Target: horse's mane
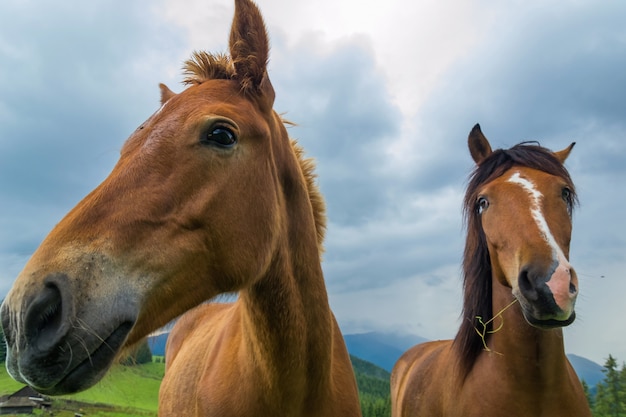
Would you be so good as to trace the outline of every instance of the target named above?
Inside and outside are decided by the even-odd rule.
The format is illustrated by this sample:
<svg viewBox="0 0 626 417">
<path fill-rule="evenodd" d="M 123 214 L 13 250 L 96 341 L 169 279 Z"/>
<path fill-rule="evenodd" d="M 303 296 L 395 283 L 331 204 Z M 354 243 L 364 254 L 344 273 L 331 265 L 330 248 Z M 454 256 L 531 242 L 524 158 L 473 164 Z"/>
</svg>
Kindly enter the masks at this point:
<svg viewBox="0 0 626 417">
<path fill-rule="evenodd" d="M 483 347 L 483 342 L 476 332 L 477 316 L 485 322 L 493 317 L 492 304 L 492 289 L 491 264 L 485 235 L 482 229 L 481 220 L 476 205 L 479 190 L 486 184 L 501 176 L 514 166 L 526 167 L 542 171 L 562 178 L 571 190 L 572 203 L 576 201 L 575 189 L 570 176 L 566 169 L 551 151 L 534 143 L 523 142 L 507 150 L 500 149 L 496 150 L 479 164 L 470 175 L 463 206 L 465 226 L 467 230 L 466 243 L 463 258 L 463 272 L 464 302 L 461 325 L 453 343 L 459 354 L 461 371 L 466 377 Z M 487 338 L 492 327 L 489 325 L 485 334 Z"/>
<path fill-rule="evenodd" d="M 325 235 L 327 219 L 326 218 L 326 208 L 324 199 L 317 184 L 317 176 L 315 172 L 315 162 L 313 158 L 305 158 L 303 149 L 293 138 L 290 142 L 293 150 L 298 160 L 302 172 L 304 176 L 310 201 L 312 206 L 316 230 L 318 247 L 321 254 L 323 251 L 323 243 Z"/>
</svg>

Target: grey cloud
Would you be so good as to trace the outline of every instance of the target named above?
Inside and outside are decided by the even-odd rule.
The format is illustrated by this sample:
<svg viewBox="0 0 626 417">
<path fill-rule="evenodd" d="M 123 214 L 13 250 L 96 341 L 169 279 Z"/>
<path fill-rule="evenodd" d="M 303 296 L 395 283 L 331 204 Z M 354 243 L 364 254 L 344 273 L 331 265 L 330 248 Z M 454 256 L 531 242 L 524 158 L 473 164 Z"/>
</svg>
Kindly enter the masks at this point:
<svg viewBox="0 0 626 417">
<path fill-rule="evenodd" d="M 415 137 L 415 153 L 425 153 L 433 157 L 422 158 L 409 179 L 420 189 L 437 188 L 466 177 L 472 166 L 465 140 L 472 125 L 479 122 L 494 147 L 509 147 L 523 140 L 535 140 L 552 149 L 561 149 L 576 140 L 577 146 L 567 163 L 576 179 L 588 172 L 609 171 L 622 176 L 626 167 L 626 143 L 623 139 L 626 134 L 626 60 L 626 29 L 621 20 L 626 4 L 599 5 L 591 2 L 580 2 L 568 8 L 542 3 L 540 8 L 503 8 L 495 22 L 486 32 L 484 41 L 448 69 L 441 79 L 446 81 L 435 87 L 417 116 L 417 124 L 420 128 Z"/>
<path fill-rule="evenodd" d="M 318 167 L 320 187 L 326 196 L 330 220 L 344 224 L 361 224 L 379 215 L 386 203 L 388 181 L 377 168 L 385 163 L 384 149 L 399 132 L 400 116 L 384 87 L 384 76 L 376 67 L 374 58 L 369 51 L 358 42 L 347 42 L 329 52 L 322 52 L 312 39 L 305 39 L 282 51 L 273 61 L 275 68 L 272 74 L 277 91 L 277 109 L 288 109 L 288 118 L 293 118 L 297 125 L 291 132 L 306 149 L 307 154 L 316 158 Z M 274 51 L 286 47 L 275 39 Z"/>
<path fill-rule="evenodd" d="M 448 229 L 460 225 L 460 194 L 454 206 L 456 222 L 436 220 L 437 213 L 447 212 L 447 208 L 406 209 L 425 192 L 413 183 L 415 177 L 405 182 L 389 165 L 393 163 L 387 153 L 401 135 L 401 114 L 394 105 L 385 87 L 385 80 L 369 50 L 363 44 L 363 38 L 345 42 L 329 51 L 313 37 L 302 40 L 289 47 L 274 36 L 272 80 L 277 91 L 277 110 L 288 109 L 287 116 L 299 125 L 290 132 L 317 161 L 319 182 L 327 203 L 330 222 L 323 265 L 330 292 L 347 292 L 367 288 L 380 288 L 443 264 L 458 263 L 458 252 L 450 252 L 451 247 L 459 247 L 460 235 L 458 228 Z M 417 246 L 417 239 L 428 240 L 428 245 Z M 453 234 L 452 240 L 446 232 Z"/>
<path fill-rule="evenodd" d="M 64 214 L 107 175 L 117 159 L 121 145 L 134 128 L 158 108 L 158 72 L 154 69 L 176 61 L 173 51 L 180 51 L 181 37 L 152 16 L 152 12 L 158 5 L 152 2 L 93 1 L 42 3 L 33 8 L 29 3 L 3 2 L 0 6 L 0 202 L 0 247 L 9 265 L 1 265 L 0 277 L 9 283 L 18 271 L 18 259 L 26 259 L 45 235 Z"/>
<path fill-rule="evenodd" d="M 0 177 L 2 181 L 2 194 L 27 198 L 30 193 L 37 193 L 32 198 L 44 197 L 48 201 L 61 201 L 75 196 L 73 190 L 78 188 L 81 194 L 93 186 L 94 178 L 102 178 L 117 158 L 117 151 L 128 134 L 158 106 L 157 82 L 138 70 L 143 65 L 161 61 L 156 55 L 162 52 L 165 59 L 172 58 L 165 48 L 176 42 L 176 36 L 166 42 L 168 32 L 148 18 L 138 18 L 142 14 L 150 15 L 146 11 L 147 4 L 133 3 L 135 7 L 119 2 L 88 2 L 73 6 L 69 4 L 44 4 L 25 10 L 17 3 L 3 3 L 0 13 L 0 44 L 5 52 L 0 58 L 0 100 L 5 111 L 0 114 Z M 66 183 L 70 190 L 58 189 L 58 183 Z M 128 106 L 127 96 L 133 96 L 133 107 Z"/>
<path fill-rule="evenodd" d="M 614 5 L 610 11 L 589 3 L 564 11 L 555 5 L 539 13 L 502 10 L 503 15 L 487 32 L 485 40 L 449 69 L 417 115 L 415 132 L 411 133 L 413 161 L 402 175 L 395 177 L 388 171 L 375 169 L 385 162 L 384 151 L 398 136 L 408 134 L 400 130 L 399 117 L 383 88 L 384 84 L 366 50 L 359 50 L 358 44 L 347 44 L 331 53 L 315 55 L 315 45 L 300 44 L 289 51 L 290 66 L 281 59 L 272 74 L 279 76 L 278 87 L 289 92 L 282 105 L 301 125 L 295 132 L 309 153 L 318 158 L 320 181 L 329 205 L 331 220 L 324 266 L 330 290 L 341 293 L 366 288 L 377 288 L 416 276 L 426 279 L 436 267 L 460 264 L 463 234 L 461 226 L 461 190 L 473 165 L 466 146 L 467 133 L 479 121 L 494 147 L 508 147 L 523 140 L 536 140 L 555 150 L 563 148 L 573 141 L 579 143 L 567 163 L 581 194 L 582 207 L 576 214 L 572 255 L 584 267 L 591 255 L 603 257 L 609 263 L 625 246 L 618 227 L 611 231 L 597 217 L 615 219 L 615 207 L 623 207 L 626 202 L 619 192 L 607 192 L 604 185 L 614 188 L 624 180 L 626 115 L 625 30 L 619 18 L 621 5 Z M 447 187 L 459 189 L 458 199 L 446 202 L 453 205 L 432 234 L 424 224 L 437 222 L 434 214 L 422 210 L 400 220 L 412 234 L 386 230 L 397 218 L 396 209 L 421 196 L 434 195 Z M 356 238 L 344 241 L 342 234 L 353 227 Z M 374 100 L 362 99 L 367 94 Z"/>
<path fill-rule="evenodd" d="M 626 32 L 621 17 L 626 10 L 625 4 L 601 5 L 585 2 L 576 7 L 564 8 L 559 5 L 547 5 L 541 14 L 534 10 L 500 17 L 486 36 L 488 40 L 453 67 L 446 75 L 447 85 L 434 91 L 429 101 L 429 108 L 422 117 L 441 121 L 442 117 L 448 120 L 480 121 L 506 144 L 518 140 L 550 137 L 566 130 L 579 130 L 593 124 L 611 125 L 624 123 L 623 112 L 626 102 L 626 85 L 626 54 L 622 53 L 626 47 Z"/>
</svg>

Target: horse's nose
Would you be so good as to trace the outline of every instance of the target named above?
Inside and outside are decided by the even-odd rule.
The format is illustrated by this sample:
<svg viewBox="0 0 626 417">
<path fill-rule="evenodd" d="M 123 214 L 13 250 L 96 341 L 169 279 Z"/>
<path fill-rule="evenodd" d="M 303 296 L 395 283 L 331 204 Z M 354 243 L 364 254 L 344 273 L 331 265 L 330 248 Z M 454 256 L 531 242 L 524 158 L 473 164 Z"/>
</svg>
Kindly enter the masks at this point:
<svg viewBox="0 0 626 417">
<path fill-rule="evenodd" d="M 518 285 L 521 293 L 528 302 L 532 303 L 534 308 L 543 313 L 558 312 L 560 308 L 555 299 L 552 290 L 547 284 L 552 274 L 539 267 L 530 265 L 521 269 L 518 278 Z"/>
<path fill-rule="evenodd" d="M 527 310 L 531 311 L 535 319 L 542 320 L 552 320 L 565 321 L 570 319 L 574 312 L 574 305 L 577 293 L 577 282 L 575 273 L 569 264 L 560 263 L 548 271 L 538 265 L 528 265 L 520 270 L 518 277 L 518 285 L 519 291 L 524 299 L 524 304 Z"/>
</svg>

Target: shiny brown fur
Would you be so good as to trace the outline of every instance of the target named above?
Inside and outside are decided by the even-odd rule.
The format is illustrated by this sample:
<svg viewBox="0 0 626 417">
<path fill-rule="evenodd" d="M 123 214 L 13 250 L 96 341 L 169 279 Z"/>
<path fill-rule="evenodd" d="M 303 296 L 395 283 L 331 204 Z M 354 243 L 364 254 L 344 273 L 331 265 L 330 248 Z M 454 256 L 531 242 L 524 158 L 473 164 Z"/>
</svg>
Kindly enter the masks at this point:
<svg viewBox="0 0 626 417">
<path fill-rule="evenodd" d="M 581 384 L 565 355 L 562 328 L 575 320 L 574 305 L 578 289 L 576 274 L 568 261 L 571 230 L 571 211 L 576 199 L 574 186 L 563 164 L 574 145 L 556 153 L 532 144 L 520 144 L 508 150 L 493 150 L 477 124 L 469 135 L 470 152 L 477 165 L 469 183 L 465 199 L 466 224 L 468 231 L 464 256 L 464 304 L 461 327 L 455 339 L 425 343 L 413 347 L 399 359 L 392 372 L 392 417 L 478 417 L 503 416 L 564 417 L 591 416 Z M 537 204 L 533 203 L 531 188 L 542 194 Z M 550 232 L 543 233 L 538 218 L 544 218 Z M 533 208 L 541 212 L 531 215 Z"/>
<path fill-rule="evenodd" d="M 325 224 L 324 203 L 315 184 L 312 161 L 303 158 L 301 149 L 289 138 L 282 118 L 273 111 L 274 91 L 267 74 L 268 40 L 258 7 L 248 0 L 237 0 L 230 40 L 230 56 L 198 53 L 185 65 L 188 88 L 178 95 L 161 85 L 162 107 L 129 137 L 111 174 L 60 221 L 29 260 L 2 306 L 2 323 L 8 342 L 7 366 L 12 376 L 47 394 L 61 394 L 87 389 L 103 376 L 120 351 L 191 308 L 176 327 L 168 347 L 167 370 L 160 394 L 160 416 L 360 416 L 357 390 L 349 356 L 329 305 L 320 263 Z M 235 304 L 201 304 L 217 295 L 230 292 L 239 293 Z"/>
</svg>

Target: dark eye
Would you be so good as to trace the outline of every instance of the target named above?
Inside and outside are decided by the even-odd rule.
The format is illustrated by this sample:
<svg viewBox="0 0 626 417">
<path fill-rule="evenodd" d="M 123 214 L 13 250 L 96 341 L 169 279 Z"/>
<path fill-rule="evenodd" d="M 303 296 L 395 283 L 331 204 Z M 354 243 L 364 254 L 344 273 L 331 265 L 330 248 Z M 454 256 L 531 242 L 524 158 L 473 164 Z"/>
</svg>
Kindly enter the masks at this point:
<svg viewBox="0 0 626 417">
<path fill-rule="evenodd" d="M 571 190 L 567 187 L 563 187 L 562 192 L 562 197 L 565 201 L 569 203 L 571 200 Z"/>
<path fill-rule="evenodd" d="M 568 211 L 570 215 L 572 214 L 573 200 L 572 192 L 570 188 L 566 186 L 562 188 L 562 198 L 565 202 L 567 205 Z"/>
<path fill-rule="evenodd" d="M 205 135 L 204 142 L 216 145 L 220 147 L 229 148 L 236 144 L 237 138 L 234 132 L 228 128 L 220 126 L 221 127 L 215 127 Z"/>
<path fill-rule="evenodd" d="M 476 207 L 478 214 L 482 214 L 489 206 L 489 202 L 486 197 L 479 197 L 476 204 Z"/>
</svg>

